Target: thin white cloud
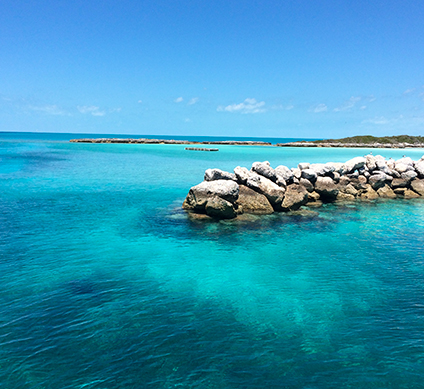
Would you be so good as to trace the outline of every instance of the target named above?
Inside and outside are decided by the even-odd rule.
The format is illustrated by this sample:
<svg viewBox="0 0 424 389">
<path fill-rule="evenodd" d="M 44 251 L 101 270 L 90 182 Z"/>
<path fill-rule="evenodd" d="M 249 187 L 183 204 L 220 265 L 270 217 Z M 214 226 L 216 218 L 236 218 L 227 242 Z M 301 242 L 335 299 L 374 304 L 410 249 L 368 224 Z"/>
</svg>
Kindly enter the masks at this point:
<svg viewBox="0 0 424 389">
<path fill-rule="evenodd" d="M 49 115 L 62 116 L 69 116 L 70 114 L 56 105 L 52 105 L 36 106 L 30 105 L 28 108 L 33 111 L 43 112 L 44 113 Z"/>
<path fill-rule="evenodd" d="M 78 111 L 83 114 L 90 114 L 93 116 L 103 116 L 107 113 L 104 111 L 100 110 L 100 108 L 96 106 L 77 106 Z"/>
<path fill-rule="evenodd" d="M 188 105 L 192 105 L 198 102 L 199 98 L 197 97 L 190 99 L 190 102 L 189 100 Z"/>
<path fill-rule="evenodd" d="M 311 108 L 310 111 L 316 113 L 326 112 L 328 110 L 328 106 L 327 108 L 326 104 L 321 103 Z"/>
<path fill-rule="evenodd" d="M 412 88 L 405 90 L 403 93 L 403 95 L 407 95 L 412 93 L 416 91 L 416 88 Z"/>
<path fill-rule="evenodd" d="M 362 121 L 363 124 L 371 124 L 382 125 L 386 125 L 392 122 L 392 121 L 383 116 L 378 116 L 380 117 L 376 117 L 368 119 Z"/>
<path fill-rule="evenodd" d="M 348 111 L 355 107 L 356 103 L 360 101 L 361 99 L 361 97 L 356 97 L 352 96 L 351 98 L 339 107 L 334 109 L 335 112 L 346 111 Z"/>
<path fill-rule="evenodd" d="M 191 122 L 191 119 L 189 118 L 187 118 L 183 121 L 187 122 Z"/>
<path fill-rule="evenodd" d="M 183 97 L 179 97 L 174 100 L 175 103 L 179 103 L 183 101 L 184 100 Z"/>
<path fill-rule="evenodd" d="M 264 101 L 259 102 L 253 98 L 246 98 L 242 103 L 225 106 L 218 106 L 217 109 L 218 112 L 238 112 L 243 114 L 254 113 L 261 113 L 266 112 L 265 103 Z"/>
<path fill-rule="evenodd" d="M 280 104 L 276 104 L 278 105 L 273 105 L 271 108 L 271 109 L 276 110 L 291 110 L 295 107 L 294 106 L 293 104 L 286 105 Z"/>
<path fill-rule="evenodd" d="M 138 100 L 138 103 L 141 104 L 144 102 L 142 100 Z"/>
</svg>

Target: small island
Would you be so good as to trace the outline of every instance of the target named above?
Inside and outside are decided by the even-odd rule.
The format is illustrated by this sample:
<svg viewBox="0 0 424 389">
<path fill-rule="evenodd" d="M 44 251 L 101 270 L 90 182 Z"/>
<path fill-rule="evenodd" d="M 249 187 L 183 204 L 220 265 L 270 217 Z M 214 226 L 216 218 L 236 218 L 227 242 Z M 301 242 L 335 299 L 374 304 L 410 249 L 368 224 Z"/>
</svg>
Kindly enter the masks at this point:
<svg viewBox="0 0 424 389">
<path fill-rule="evenodd" d="M 360 148 L 424 148 L 424 137 L 404 135 L 394 136 L 376 137 L 369 135 L 362 136 L 356 136 L 338 139 L 333 139 L 310 141 L 302 141 L 276 144 L 280 147 L 337 147 Z"/>
<path fill-rule="evenodd" d="M 356 157 L 344 163 L 299 163 L 295 169 L 281 165 L 273 169 L 268 162 L 254 162 L 250 170 L 245 167 L 237 166 L 232 173 L 216 169 L 206 169 L 203 182 L 191 188 L 182 206 L 188 213 L 203 214 L 216 219 L 232 219 L 242 214 L 270 214 L 276 212 L 297 211 L 302 205 L 319 206 L 324 203 L 363 200 L 368 201 L 380 198 L 391 199 L 401 198 L 406 199 L 418 198 L 424 196 L 424 156 L 417 162 L 408 157 L 396 160 L 370 154 L 363 157 Z"/>
</svg>

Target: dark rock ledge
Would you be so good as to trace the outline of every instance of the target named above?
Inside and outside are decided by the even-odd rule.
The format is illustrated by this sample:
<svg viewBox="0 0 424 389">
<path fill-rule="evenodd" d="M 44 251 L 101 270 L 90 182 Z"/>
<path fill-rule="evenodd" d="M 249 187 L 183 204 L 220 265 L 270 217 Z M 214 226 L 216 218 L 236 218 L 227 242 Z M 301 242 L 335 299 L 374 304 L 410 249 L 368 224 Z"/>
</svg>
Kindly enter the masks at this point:
<svg viewBox="0 0 424 389">
<path fill-rule="evenodd" d="M 254 162 L 250 170 L 239 166 L 234 169 L 234 174 L 217 169 L 206 170 L 203 182 L 191 188 L 183 204 L 183 209 L 200 214 L 204 214 L 217 219 L 232 219 L 243 213 L 252 214 L 270 214 L 275 212 L 297 211 L 302 205 L 319 206 L 326 202 L 362 200 L 371 200 L 379 198 L 416 198 L 424 196 L 424 156 L 416 162 L 407 156 L 398 160 L 386 159 L 380 155 L 375 156 L 370 154 L 364 157 L 356 157 L 344 163 L 332 163 L 318 164 L 300 163 L 297 168 L 290 169 L 285 166 L 271 167 L 269 162 Z"/>
</svg>

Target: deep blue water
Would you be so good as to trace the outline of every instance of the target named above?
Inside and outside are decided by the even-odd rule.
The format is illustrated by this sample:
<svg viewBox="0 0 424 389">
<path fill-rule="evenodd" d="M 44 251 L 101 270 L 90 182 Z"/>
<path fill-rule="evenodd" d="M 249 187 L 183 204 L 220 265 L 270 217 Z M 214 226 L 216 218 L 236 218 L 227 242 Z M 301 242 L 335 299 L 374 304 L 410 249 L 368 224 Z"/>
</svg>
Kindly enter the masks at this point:
<svg viewBox="0 0 424 389">
<path fill-rule="evenodd" d="M 250 167 L 253 161 L 269 160 L 274 167 L 282 163 L 292 168 L 300 162 L 343 161 L 370 151 L 362 149 L 304 149 L 221 145 L 218 153 L 191 152 L 178 145 L 73 144 L 55 134 L 0 135 L 0 388 L 294 388 L 423 388 L 424 368 L 424 200 L 397 200 L 358 203 L 344 206 L 328 205 L 303 216 L 269 215 L 242 221 L 207 222 L 189 219 L 180 206 L 190 187 L 202 181 L 205 168 L 215 167 L 231 170 L 238 165 Z M 424 150 L 378 150 L 383 156 L 397 158 L 405 154 L 419 160 Z"/>
</svg>

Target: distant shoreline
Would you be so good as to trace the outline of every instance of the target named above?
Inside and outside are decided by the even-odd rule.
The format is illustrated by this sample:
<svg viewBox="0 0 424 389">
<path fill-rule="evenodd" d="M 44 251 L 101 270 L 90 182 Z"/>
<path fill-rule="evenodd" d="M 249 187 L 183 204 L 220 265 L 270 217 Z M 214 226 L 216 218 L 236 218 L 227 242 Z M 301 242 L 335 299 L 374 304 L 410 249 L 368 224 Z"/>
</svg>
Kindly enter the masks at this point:
<svg viewBox="0 0 424 389">
<path fill-rule="evenodd" d="M 220 141 L 216 140 L 206 141 L 177 140 L 173 139 L 128 138 L 83 138 L 71 139 L 70 142 L 77 143 L 101 143 L 124 144 L 162 144 L 185 145 L 236 145 L 259 146 L 294 147 L 318 147 L 341 148 L 390 148 L 394 149 L 415 148 L 424 148 L 424 137 L 417 136 L 399 135 L 401 136 L 384 137 L 362 136 L 357 136 L 348 138 L 311 141 L 297 141 L 293 142 L 272 144 L 271 142 L 259 141 L 252 141 L 230 140 Z"/>
</svg>

